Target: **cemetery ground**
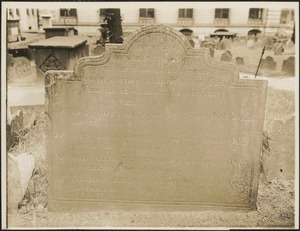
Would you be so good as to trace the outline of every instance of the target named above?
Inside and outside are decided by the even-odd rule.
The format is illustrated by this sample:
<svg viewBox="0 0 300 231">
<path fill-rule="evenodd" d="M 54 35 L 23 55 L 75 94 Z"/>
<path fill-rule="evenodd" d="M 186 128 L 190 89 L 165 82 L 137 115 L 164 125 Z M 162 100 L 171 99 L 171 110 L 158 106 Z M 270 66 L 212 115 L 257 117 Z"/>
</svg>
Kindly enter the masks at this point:
<svg viewBox="0 0 300 231">
<path fill-rule="evenodd" d="M 46 166 L 45 113 L 43 107 L 33 107 L 23 111 L 24 115 L 24 123 L 27 127 L 19 135 L 19 143 L 10 152 L 14 155 L 18 155 L 25 152 L 33 156 L 35 160 L 35 165 L 32 176 L 23 200 L 16 212 L 7 215 L 8 228 L 38 227 L 36 228 L 47 227 L 194 227 L 192 228 L 202 227 L 294 227 L 295 207 L 295 197 L 294 180 L 273 180 L 268 182 L 264 178 L 264 163 L 262 162 L 260 182 L 259 183 L 257 203 L 257 210 L 253 211 L 220 211 L 208 210 L 180 211 L 124 210 L 106 210 L 99 208 L 99 210 L 87 211 L 50 212 L 47 208 L 48 202 L 47 190 L 48 184 L 46 177 Z M 264 130 L 266 131 L 273 122 L 278 119 L 285 121 L 295 114 L 295 95 L 294 91 L 283 90 L 269 87 L 267 93 Z M 234 57 L 243 56 L 245 65 L 238 67 L 242 73 L 254 75 L 260 58 L 262 49 L 258 48 L 249 51 L 245 46 L 232 46 L 231 51 Z M 288 58 L 291 54 L 285 54 L 274 56 L 274 52 L 266 50 L 264 57 L 272 55 L 277 63 L 276 70 L 271 71 L 267 70 L 258 72 L 260 76 L 281 78 L 290 77 L 281 71 L 282 61 Z M 15 74 L 8 77 L 8 85 L 13 85 L 19 82 L 19 75 Z M 214 58 L 219 61 L 224 50 L 216 50 Z M 28 81 L 22 79 L 24 84 L 32 82 L 32 76 L 28 74 L 29 78 Z M 267 148 L 263 146 L 262 156 Z M 42 84 L 42 80 L 38 80 L 38 85 Z"/>
</svg>

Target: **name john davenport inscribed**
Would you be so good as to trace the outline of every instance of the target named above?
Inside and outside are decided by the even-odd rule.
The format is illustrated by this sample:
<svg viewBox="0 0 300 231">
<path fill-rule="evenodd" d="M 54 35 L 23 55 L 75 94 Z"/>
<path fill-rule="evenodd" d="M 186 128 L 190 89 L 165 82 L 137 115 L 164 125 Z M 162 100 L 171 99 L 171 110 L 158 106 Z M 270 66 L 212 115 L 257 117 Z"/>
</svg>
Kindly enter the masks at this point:
<svg viewBox="0 0 300 231">
<path fill-rule="evenodd" d="M 261 80 L 241 80 L 236 67 L 231 64 L 212 60 L 207 49 L 193 50 L 185 36 L 170 27 L 150 24 L 129 35 L 123 44 L 107 44 L 104 55 L 79 59 L 73 71 L 47 71 L 46 82 L 47 112 L 49 116 L 47 142 L 47 158 L 50 187 L 49 210 L 73 207 L 87 208 L 113 204 L 174 206 L 180 207 L 209 206 L 254 209 L 257 195 L 262 134 L 267 83 Z"/>
</svg>

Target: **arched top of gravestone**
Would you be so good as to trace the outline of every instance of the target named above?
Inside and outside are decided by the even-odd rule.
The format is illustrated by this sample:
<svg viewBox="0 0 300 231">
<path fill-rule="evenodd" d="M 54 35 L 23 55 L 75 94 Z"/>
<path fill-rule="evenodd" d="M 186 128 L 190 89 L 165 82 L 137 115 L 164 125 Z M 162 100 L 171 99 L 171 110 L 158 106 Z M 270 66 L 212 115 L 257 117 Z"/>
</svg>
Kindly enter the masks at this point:
<svg viewBox="0 0 300 231">
<path fill-rule="evenodd" d="M 200 65 L 204 64 L 208 67 L 231 72 L 235 76 L 235 80 L 238 79 L 238 69 L 232 63 L 226 63 L 214 60 L 210 57 L 209 49 L 193 49 L 190 43 L 184 35 L 178 31 L 170 27 L 163 25 L 147 25 L 130 34 L 124 41 L 123 44 L 106 44 L 105 51 L 101 56 L 87 57 L 79 59 L 75 65 L 74 70 L 75 78 L 81 79 L 82 70 L 88 66 L 100 66 L 110 61 L 119 54 L 121 55 L 125 54 L 129 55 L 143 52 L 142 51 L 145 47 L 145 53 L 152 50 L 157 56 L 158 59 L 162 55 L 168 55 L 169 60 L 172 60 L 171 56 L 172 51 L 177 51 L 172 53 L 176 59 L 176 53 L 181 56 L 183 60 L 193 56 L 198 58 L 201 57 L 202 63 L 198 63 Z M 162 44 L 170 47 L 169 52 L 158 47 Z"/>
</svg>

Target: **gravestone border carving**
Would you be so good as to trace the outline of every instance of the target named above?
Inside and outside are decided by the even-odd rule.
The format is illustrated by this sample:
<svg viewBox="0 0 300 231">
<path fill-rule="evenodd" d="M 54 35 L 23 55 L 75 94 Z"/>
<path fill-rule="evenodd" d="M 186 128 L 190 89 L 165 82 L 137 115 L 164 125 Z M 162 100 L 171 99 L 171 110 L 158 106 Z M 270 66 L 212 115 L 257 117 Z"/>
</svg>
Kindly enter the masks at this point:
<svg viewBox="0 0 300 231">
<path fill-rule="evenodd" d="M 47 112 L 51 111 L 52 104 L 50 99 L 56 94 L 55 90 L 56 82 L 61 81 L 67 82 L 72 81 L 81 81 L 84 67 L 99 66 L 109 62 L 111 53 L 123 54 L 127 54 L 132 46 L 137 40 L 146 35 L 152 33 L 162 33 L 172 37 L 183 47 L 186 57 L 201 56 L 203 57 L 203 62 L 207 67 L 225 71 L 233 74 L 233 87 L 258 89 L 262 97 L 257 108 L 260 108 L 257 120 L 258 120 L 256 130 L 262 132 L 259 132 L 257 139 L 262 140 L 263 134 L 264 110 L 266 99 L 267 80 L 257 80 L 239 79 L 239 72 L 236 66 L 230 63 L 221 62 L 213 59 L 210 56 L 209 49 L 202 49 L 198 50 L 192 48 L 189 42 L 183 34 L 167 26 L 161 25 L 149 25 L 141 28 L 127 37 L 123 44 L 106 44 L 105 53 L 100 56 L 86 57 L 79 59 L 74 66 L 74 71 L 53 71 L 53 70 L 46 72 L 46 80 L 45 84 L 46 92 L 46 108 Z M 256 204 L 260 167 L 260 152 L 262 145 L 262 141 L 254 149 L 258 151 L 252 153 L 253 157 L 253 164 L 251 170 L 251 206 L 243 206 L 231 205 L 219 206 L 207 204 L 191 204 L 179 203 L 171 204 L 161 203 L 144 205 L 146 204 L 140 204 L 141 208 L 147 207 L 148 210 L 151 207 L 167 209 L 174 209 L 174 206 L 180 205 L 184 209 L 193 210 L 203 208 L 215 208 L 219 207 L 222 209 L 230 208 L 231 209 L 256 209 Z M 70 202 L 55 200 L 53 198 L 53 190 L 50 186 L 49 201 L 50 208 L 61 209 L 70 208 L 81 208 L 82 204 L 89 203 L 89 209 L 94 208 L 99 208 L 99 202 L 103 208 L 111 208 L 116 206 L 117 208 L 131 206 L 125 202 L 120 203 L 97 201 L 97 203 L 90 204 L 89 202 Z M 52 141 L 51 138 L 52 130 L 48 117 L 47 142 L 47 159 L 51 161 L 51 145 Z M 53 159 L 52 163 L 48 164 L 48 180 L 50 185 L 54 183 L 52 172 Z M 138 206 L 136 203 L 134 206 Z"/>
</svg>

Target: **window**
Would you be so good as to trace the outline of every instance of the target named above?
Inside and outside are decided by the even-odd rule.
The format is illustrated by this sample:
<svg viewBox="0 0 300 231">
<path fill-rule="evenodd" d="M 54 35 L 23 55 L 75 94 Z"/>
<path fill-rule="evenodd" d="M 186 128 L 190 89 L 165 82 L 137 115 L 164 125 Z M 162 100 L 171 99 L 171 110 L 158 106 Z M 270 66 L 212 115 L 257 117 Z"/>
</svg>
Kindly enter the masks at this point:
<svg viewBox="0 0 300 231">
<path fill-rule="evenodd" d="M 26 12 L 29 17 L 30 15 L 30 10 L 28 9 L 26 9 Z"/>
<path fill-rule="evenodd" d="M 35 14 L 34 9 L 31 9 L 32 14 L 34 17 Z"/>
<path fill-rule="evenodd" d="M 20 12 L 18 8 L 16 10 L 16 15 L 19 16 L 20 16 Z"/>
<path fill-rule="evenodd" d="M 215 9 L 215 18 L 218 19 L 228 19 L 229 17 L 229 9 L 227 8 L 219 8 Z"/>
<path fill-rule="evenodd" d="M 60 9 L 60 17 L 77 17 L 77 9 L 73 8 L 69 9 L 67 9 L 63 8 L 65 9 Z"/>
<path fill-rule="evenodd" d="M 294 20 L 294 10 L 292 10 L 284 9 L 286 10 L 282 10 L 281 13 L 280 24 L 288 24 L 289 22 L 293 22 Z"/>
<path fill-rule="evenodd" d="M 9 16 L 13 18 L 14 17 L 13 12 L 13 10 L 11 9 L 9 9 Z"/>
<path fill-rule="evenodd" d="M 141 8 L 139 11 L 140 14 L 139 15 L 140 18 L 154 18 L 155 16 L 154 9 L 152 8 L 147 8 L 149 9 L 145 8 Z"/>
<path fill-rule="evenodd" d="M 193 9 L 179 9 L 178 13 L 178 17 L 181 18 L 193 18 Z"/>
<path fill-rule="evenodd" d="M 249 11 L 249 19 L 258 19 L 262 20 L 263 14 L 263 9 L 261 8 L 250 8 Z"/>
</svg>

